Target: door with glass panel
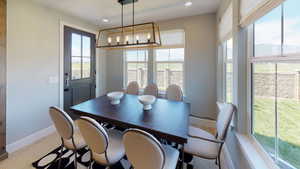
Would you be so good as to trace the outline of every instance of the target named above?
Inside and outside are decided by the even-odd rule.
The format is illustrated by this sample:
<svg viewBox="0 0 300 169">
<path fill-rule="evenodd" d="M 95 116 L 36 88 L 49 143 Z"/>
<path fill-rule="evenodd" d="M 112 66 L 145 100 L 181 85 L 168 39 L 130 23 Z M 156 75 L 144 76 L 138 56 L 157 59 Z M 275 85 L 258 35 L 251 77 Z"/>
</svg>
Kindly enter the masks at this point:
<svg viewBox="0 0 300 169">
<path fill-rule="evenodd" d="M 95 98 L 95 90 L 96 86 L 95 81 L 95 73 L 96 75 L 95 66 L 95 39 L 96 39 L 95 35 L 90 33 L 79 30 L 69 27 L 65 26 L 64 29 L 64 110 L 69 111 L 70 106 L 72 106 L 81 103 L 90 99 Z"/>
</svg>

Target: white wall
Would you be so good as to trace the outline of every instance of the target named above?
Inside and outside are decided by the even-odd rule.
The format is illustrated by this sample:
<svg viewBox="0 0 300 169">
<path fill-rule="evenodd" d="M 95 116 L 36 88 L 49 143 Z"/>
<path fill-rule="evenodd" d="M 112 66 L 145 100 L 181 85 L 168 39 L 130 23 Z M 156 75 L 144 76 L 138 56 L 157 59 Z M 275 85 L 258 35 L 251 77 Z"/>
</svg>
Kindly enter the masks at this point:
<svg viewBox="0 0 300 169">
<path fill-rule="evenodd" d="M 48 110 L 49 106 L 59 105 L 59 83 L 49 83 L 49 77 L 59 77 L 60 33 L 60 20 L 90 30 L 96 31 L 97 27 L 70 16 L 64 14 L 59 12 L 39 5 L 30 1 L 18 0 L 8 0 L 7 41 L 7 133 L 7 145 L 42 129 L 49 127 L 52 123 L 48 115 Z M 105 57 L 105 53 L 98 51 L 98 77 L 100 77 L 97 83 L 98 85 L 97 94 L 103 93 L 105 88 Z"/>
<path fill-rule="evenodd" d="M 216 118 L 216 112 L 215 106 L 216 98 L 216 24 L 216 18 L 215 14 L 206 14 L 208 15 L 203 15 L 183 18 L 166 21 L 159 23 L 161 30 L 176 29 L 185 29 L 186 45 L 185 55 L 186 65 L 186 72 L 185 76 L 186 86 L 186 95 L 192 106 L 192 113 L 199 116 L 204 117 Z M 107 86 L 108 91 L 122 89 L 123 75 L 122 51 L 118 50 L 108 51 L 107 58 Z"/>
</svg>

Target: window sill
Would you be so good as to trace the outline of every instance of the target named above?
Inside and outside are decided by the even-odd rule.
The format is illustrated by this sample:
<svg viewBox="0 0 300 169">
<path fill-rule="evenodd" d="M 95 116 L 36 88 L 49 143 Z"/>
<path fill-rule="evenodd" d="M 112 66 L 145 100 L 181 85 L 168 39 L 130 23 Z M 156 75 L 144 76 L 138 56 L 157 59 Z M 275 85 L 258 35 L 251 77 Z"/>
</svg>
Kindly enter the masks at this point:
<svg viewBox="0 0 300 169">
<path fill-rule="evenodd" d="M 241 148 L 242 152 L 245 156 L 245 157 L 249 164 L 251 169 L 279 169 L 279 168 L 276 164 L 271 158 L 263 149 L 253 136 L 236 133 L 236 136 L 239 144 Z"/>
</svg>

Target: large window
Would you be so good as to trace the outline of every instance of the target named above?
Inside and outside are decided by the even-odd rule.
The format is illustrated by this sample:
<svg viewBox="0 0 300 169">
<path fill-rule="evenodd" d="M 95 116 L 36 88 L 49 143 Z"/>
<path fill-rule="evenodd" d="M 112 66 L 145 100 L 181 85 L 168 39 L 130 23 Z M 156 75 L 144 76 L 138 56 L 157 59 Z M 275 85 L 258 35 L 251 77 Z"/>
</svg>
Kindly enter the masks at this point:
<svg viewBox="0 0 300 169">
<path fill-rule="evenodd" d="M 155 52 L 155 72 L 156 82 L 160 91 L 165 91 L 170 84 L 175 84 L 179 85 L 183 90 L 184 88 L 184 48 L 170 48 L 168 49 L 156 49 Z"/>
<path fill-rule="evenodd" d="M 126 50 L 125 53 L 125 86 L 127 86 L 129 82 L 133 81 L 137 81 L 140 87 L 141 88 L 145 88 L 148 82 L 147 83 L 148 79 L 148 51 L 144 49 L 138 49 L 134 50 Z"/>
<path fill-rule="evenodd" d="M 162 46 L 157 48 L 153 48 L 143 49 L 144 48 L 127 50 L 124 53 L 124 76 L 125 74 L 124 83 L 124 87 L 126 87 L 130 81 L 137 81 L 141 89 L 145 88 L 148 84 L 153 83 L 157 84 L 160 92 L 164 93 L 168 86 L 172 84 L 179 85 L 184 92 L 184 74 L 185 52 L 185 34 L 184 30 L 178 29 L 174 30 L 161 31 Z"/>
<path fill-rule="evenodd" d="M 283 4 L 276 8 L 260 19 L 254 24 L 253 39 L 253 56 L 250 60 L 252 64 L 252 104 L 253 134 L 256 138 L 279 166 L 284 169 L 291 169 L 295 168 L 300 169 L 300 80 L 300 14 L 297 9 L 300 5 L 300 0 L 286 0 Z"/>
<path fill-rule="evenodd" d="M 225 71 L 224 69 L 225 75 L 224 83 L 225 87 L 225 101 L 231 103 L 233 98 L 233 53 L 232 49 L 233 49 L 232 39 L 228 39 L 230 40 L 225 41 L 224 46 L 224 50 L 223 55 L 224 53 L 224 65 Z"/>
</svg>

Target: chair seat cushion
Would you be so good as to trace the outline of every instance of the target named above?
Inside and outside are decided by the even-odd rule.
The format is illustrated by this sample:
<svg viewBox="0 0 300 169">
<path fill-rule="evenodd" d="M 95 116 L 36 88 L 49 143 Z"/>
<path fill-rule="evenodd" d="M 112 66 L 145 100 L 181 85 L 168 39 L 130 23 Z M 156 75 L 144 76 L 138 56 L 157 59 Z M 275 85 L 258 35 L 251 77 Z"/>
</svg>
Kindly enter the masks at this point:
<svg viewBox="0 0 300 169">
<path fill-rule="evenodd" d="M 192 126 L 189 126 L 189 135 L 202 137 L 210 139 L 215 139 L 215 136 L 214 136 L 210 133 L 200 128 Z"/>
<path fill-rule="evenodd" d="M 164 150 L 166 155 L 165 164 L 164 168 L 162 169 L 174 169 L 176 168 L 179 156 L 179 151 L 176 149 L 170 146 L 166 145 L 162 145 L 162 146 Z"/>
<path fill-rule="evenodd" d="M 218 156 L 219 144 L 217 143 L 211 142 L 196 138 L 188 137 L 188 140 L 184 147 L 184 151 L 189 154 L 208 159 L 213 159 L 217 157 Z M 190 126 L 192 127 L 189 127 L 189 134 L 195 136 L 197 136 L 209 139 L 215 139 L 215 137 L 211 134 L 201 129 L 194 127 Z"/>
<path fill-rule="evenodd" d="M 113 130 L 108 130 L 109 141 L 107 149 L 107 153 L 108 163 L 105 157 L 105 153 L 100 154 L 96 153 L 93 152 L 93 159 L 98 163 L 104 165 L 109 165 L 114 164 L 121 160 L 124 156 L 125 154 L 125 150 L 122 141 L 122 133 L 119 131 L 115 130 L 111 129 Z"/>
<path fill-rule="evenodd" d="M 73 134 L 74 141 L 76 148 L 76 149 L 80 149 L 86 146 L 86 144 L 84 140 L 79 131 L 80 130 L 75 130 L 74 135 Z M 64 143 L 65 147 L 69 148 L 67 149 L 75 150 L 75 147 L 73 146 L 72 139 L 67 140 L 65 139 L 64 138 Z"/>
</svg>

